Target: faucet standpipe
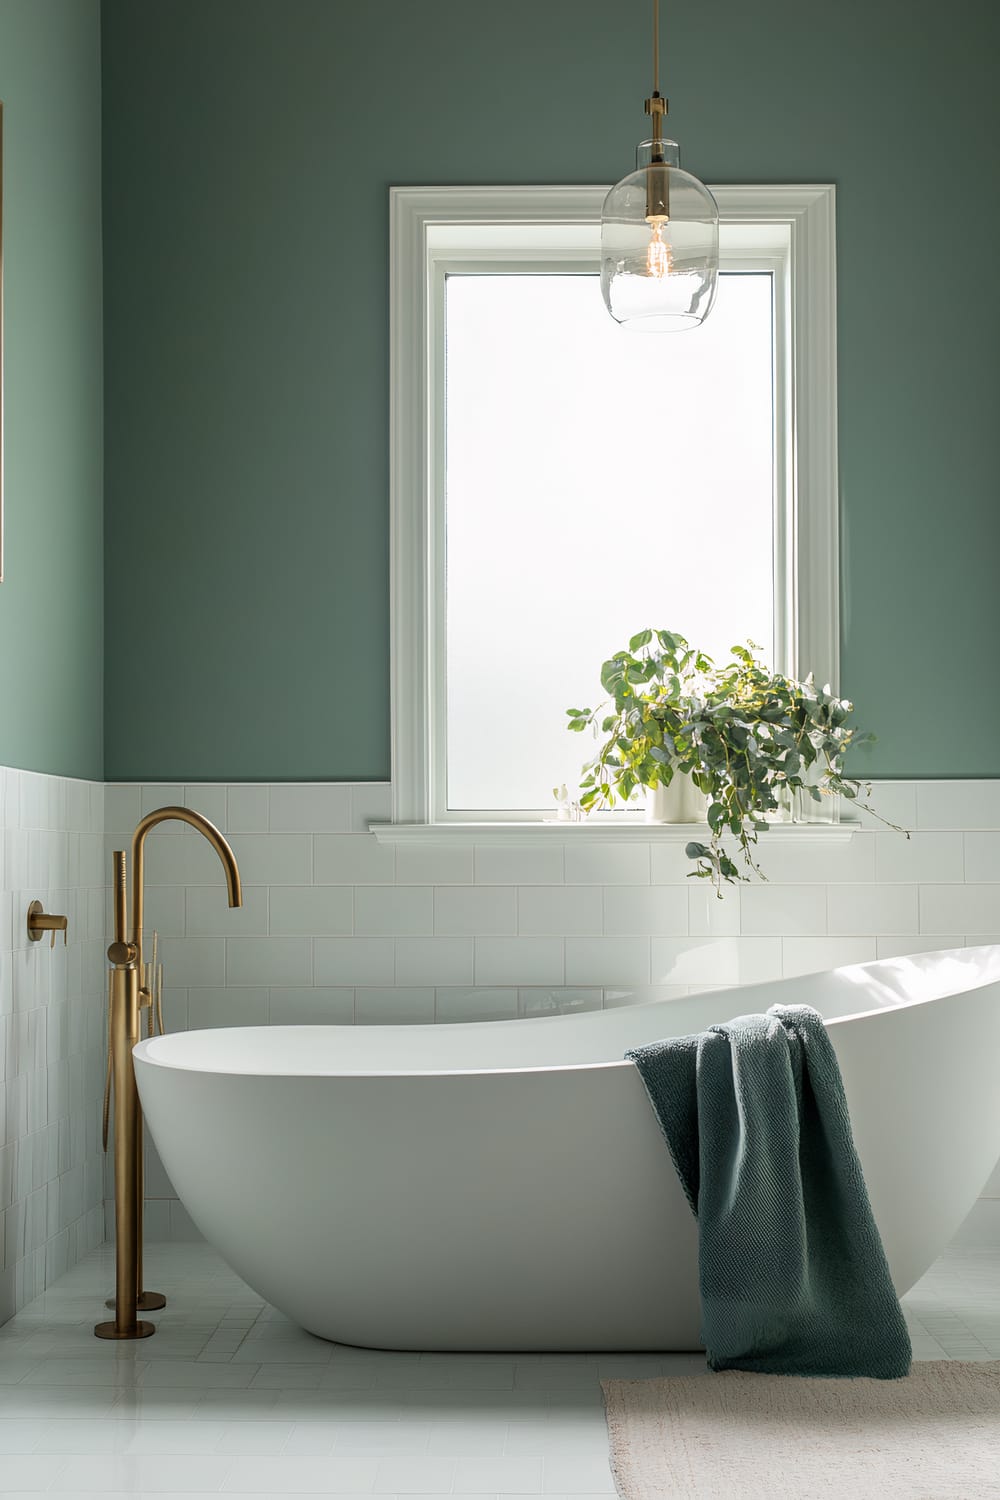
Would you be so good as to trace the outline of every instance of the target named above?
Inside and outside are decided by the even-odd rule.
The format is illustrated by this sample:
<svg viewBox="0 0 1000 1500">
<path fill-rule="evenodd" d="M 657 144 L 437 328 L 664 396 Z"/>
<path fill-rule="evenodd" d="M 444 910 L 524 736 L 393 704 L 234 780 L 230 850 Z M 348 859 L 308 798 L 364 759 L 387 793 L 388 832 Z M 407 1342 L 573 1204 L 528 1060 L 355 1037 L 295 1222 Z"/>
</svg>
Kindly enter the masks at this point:
<svg viewBox="0 0 1000 1500">
<path fill-rule="evenodd" d="M 143 1290 L 142 1261 L 143 1179 L 142 1122 L 132 1052 L 140 1037 L 140 1008 L 151 1006 L 150 1033 L 154 1000 L 158 1016 L 161 981 L 155 947 L 148 988 L 140 989 L 140 978 L 145 972 L 142 957 L 142 927 L 144 900 L 144 842 L 149 830 L 168 818 L 186 822 L 204 836 L 216 850 L 225 871 L 230 907 L 242 905 L 241 881 L 234 853 L 221 832 L 203 816 L 184 807 L 168 806 L 146 815 L 135 828 L 131 844 L 133 888 L 131 928 L 128 919 L 126 853 L 120 850 L 113 853 L 114 937 L 109 947 L 109 1085 L 113 1085 L 116 1273 L 115 1319 L 96 1324 L 95 1335 L 105 1339 L 138 1339 L 155 1333 L 155 1324 L 137 1319 L 136 1312 L 160 1309 L 167 1303 L 163 1294 Z M 110 1097 L 106 1091 L 105 1110 L 105 1144 Z"/>
</svg>

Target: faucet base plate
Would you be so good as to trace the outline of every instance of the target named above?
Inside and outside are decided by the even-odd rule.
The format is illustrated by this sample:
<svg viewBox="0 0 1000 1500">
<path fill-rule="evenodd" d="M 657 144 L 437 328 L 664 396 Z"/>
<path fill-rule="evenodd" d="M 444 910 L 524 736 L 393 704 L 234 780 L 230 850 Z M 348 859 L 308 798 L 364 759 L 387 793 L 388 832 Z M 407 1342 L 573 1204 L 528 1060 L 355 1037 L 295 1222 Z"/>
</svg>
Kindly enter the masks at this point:
<svg viewBox="0 0 1000 1500">
<path fill-rule="evenodd" d="M 95 1324 L 94 1333 L 99 1338 L 111 1340 L 130 1340 L 148 1337 L 155 1333 L 156 1325 L 150 1322 L 137 1320 L 133 1328 L 123 1332 L 118 1331 L 116 1322 L 114 1320 Z"/>
</svg>

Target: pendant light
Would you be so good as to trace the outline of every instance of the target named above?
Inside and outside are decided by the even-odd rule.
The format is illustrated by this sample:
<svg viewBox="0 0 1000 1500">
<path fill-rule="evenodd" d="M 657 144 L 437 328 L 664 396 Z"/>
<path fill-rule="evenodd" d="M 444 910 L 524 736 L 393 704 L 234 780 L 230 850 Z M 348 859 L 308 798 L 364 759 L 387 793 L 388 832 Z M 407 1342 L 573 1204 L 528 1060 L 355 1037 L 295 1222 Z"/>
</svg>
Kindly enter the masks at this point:
<svg viewBox="0 0 1000 1500">
<path fill-rule="evenodd" d="M 659 93 L 659 0 L 653 0 L 653 94 L 645 102 L 646 113 L 652 117 L 653 137 L 637 146 L 636 170 L 612 187 L 603 204 L 601 228 L 601 288 L 610 315 L 623 326 L 653 330 L 678 330 L 697 326 L 706 318 L 714 302 L 718 275 L 718 207 L 708 187 L 680 168 L 678 144 L 663 137 L 662 128 L 669 102 Z"/>
</svg>

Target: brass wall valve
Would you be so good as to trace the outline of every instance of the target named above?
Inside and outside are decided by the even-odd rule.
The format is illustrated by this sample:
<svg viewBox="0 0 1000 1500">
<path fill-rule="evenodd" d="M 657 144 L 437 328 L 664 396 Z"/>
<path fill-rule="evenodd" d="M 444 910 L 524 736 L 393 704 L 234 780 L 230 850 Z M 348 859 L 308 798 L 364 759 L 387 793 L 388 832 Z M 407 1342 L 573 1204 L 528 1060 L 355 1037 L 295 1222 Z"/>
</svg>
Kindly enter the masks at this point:
<svg viewBox="0 0 1000 1500">
<path fill-rule="evenodd" d="M 46 932 L 51 933 L 51 948 L 55 946 L 56 932 L 62 931 L 64 938 L 64 944 L 68 944 L 68 916 L 44 913 L 42 901 L 36 900 L 29 904 L 27 916 L 27 930 L 30 941 L 38 943 Z"/>
</svg>

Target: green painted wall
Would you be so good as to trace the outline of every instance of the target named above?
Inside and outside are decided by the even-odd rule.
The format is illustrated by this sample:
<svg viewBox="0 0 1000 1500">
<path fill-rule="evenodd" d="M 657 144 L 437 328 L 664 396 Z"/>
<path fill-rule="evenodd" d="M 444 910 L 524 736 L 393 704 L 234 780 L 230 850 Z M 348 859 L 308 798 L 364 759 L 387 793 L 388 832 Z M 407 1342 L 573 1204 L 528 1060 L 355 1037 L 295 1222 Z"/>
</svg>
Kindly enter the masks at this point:
<svg viewBox="0 0 1000 1500">
<path fill-rule="evenodd" d="M 99 779 L 102 774 L 103 580 L 100 33 L 98 0 L 0 0 L 0 97 L 4 104 L 4 196 L 3 257 L 5 326 L 5 579 L 0 589 L 0 765 Z"/>
<path fill-rule="evenodd" d="M 112 778 L 382 778 L 388 775 L 387 190 L 392 183 L 612 182 L 629 168 L 648 86 L 647 0 L 507 0 L 491 7 L 464 0 L 144 0 L 106 0 L 103 6 L 107 459 L 107 775 Z M 930 1 L 717 0 L 708 6 L 665 5 L 666 90 L 685 163 L 709 181 L 832 181 L 838 184 L 844 687 L 880 739 L 865 768 L 883 776 L 1000 775 L 1000 703 L 989 654 L 1000 633 L 1000 357 L 995 73 L 1000 17 L 993 0 L 965 0 L 945 11 Z M 933 735 L 912 726 L 925 698 L 942 728 Z"/>
</svg>

